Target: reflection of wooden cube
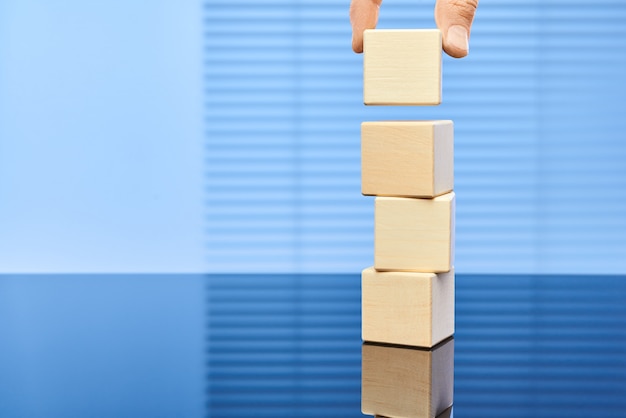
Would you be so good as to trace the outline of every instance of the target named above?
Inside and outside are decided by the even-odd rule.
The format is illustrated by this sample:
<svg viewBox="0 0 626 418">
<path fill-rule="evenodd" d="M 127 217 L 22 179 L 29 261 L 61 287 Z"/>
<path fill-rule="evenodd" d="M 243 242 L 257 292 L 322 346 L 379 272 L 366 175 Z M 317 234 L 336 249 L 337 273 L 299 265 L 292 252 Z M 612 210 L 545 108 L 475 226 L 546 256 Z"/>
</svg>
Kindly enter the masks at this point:
<svg viewBox="0 0 626 418">
<path fill-rule="evenodd" d="M 386 30 L 379 29 L 364 31 L 364 104 L 369 105 L 437 105 L 441 102 L 442 39 L 440 30 Z"/>
<path fill-rule="evenodd" d="M 452 412 L 453 408 L 451 405 L 450 407 L 443 411 L 441 414 L 437 415 L 437 417 L 435 418 L 451 418 L 452 416 Z"/>
<path fill-rule="evenodd" d="M 375 202 L 375 249 L 374 266 L 377 270 L 386 271 L 446 272 L 451 269 L 454 259 L 454 232 L 455 196 L 453 192 L 431 199 L 398 198 L 388 197 L 376 197 Z"/>
<path fill-rule="evenodd" d="M 379 272 L 371 267 L 362 271 L 362 337 L 364 341 L 426 347 L 432 347 L 454 333 L 454 270 L 447 273 Z"/>
<path fill-rule="evenodd" d="M 451 339 L 431 350 L 374 345 L 365 343 L 362 348 L 362 412 L 367 415 L 374 415 L 384 417 L 429 417 L 433 418 L 445 412 L 453 404 L 454 339 Z"/>
<path fill-rule="evenodd" d="M 442 121 L 412 121 L 366 122 L 362 123 L 362 145 L 361 149 L 362 163 L 362 193 L 366 195 L 419 197 L 432 197 L 453 191 L 453 121 Z"/>
<path fill-rule="evenodd" d="M 440 414 L 435 417 L 437 418 L 451 418 L 452 416 L 453 406 L 451 406 L 445 410 Z M 392 418 L 390 417 L 385 417 L 381 415 L 375 415 L 376 418 Z"/>
</svg>

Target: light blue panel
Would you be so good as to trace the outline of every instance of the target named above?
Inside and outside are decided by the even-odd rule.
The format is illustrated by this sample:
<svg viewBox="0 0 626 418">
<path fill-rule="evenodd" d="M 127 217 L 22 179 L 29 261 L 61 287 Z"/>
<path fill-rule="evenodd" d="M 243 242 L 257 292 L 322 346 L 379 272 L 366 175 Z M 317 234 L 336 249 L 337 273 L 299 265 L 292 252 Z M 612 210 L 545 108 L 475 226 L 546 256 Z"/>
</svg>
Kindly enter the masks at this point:
<svg viewBox="0 0 626 418">
<path fill-rule="evenodd" d="M 584 272 L 613 273 L 626 271 L 626 125 L 624 114 L 626 84 L 623 80 L 626 66 L 626 29 L 623 24 L 626 17 L 626 4 L 618 1 L 604 1 L 600 3 L 578 4 L 575 10 L 563 13 L 564 2 L 555 1 L 542 4 L 540 9 L 542 14 L 541 31 L 545 39 L 539 57 L 540 67 L 539 78 L 540 100 L 537 104 L 540 114 L 539 149 L 538 170 L 541 180 L 538 192 L 539 209 L 538 272 Z"/>
<path fill-rule="evenodd" d="M 205 268 L 203 222 L 202 19 L 202 5 L 195 1 L 85 2 L 69 0 L 55 2 L 19 1 L 0 1 L 0 233 L 0 272 L 176 272 L 201 271 Z"/>
<path fill-rule="evenodd" d="M 435 108 L 363 107 L 361 57 L 351 54 L 347 4 L 334 1 L 269 1 L 263 2 L 206 0 L 206 56 L 208 147 L 209 256 L 212 272 L 355 272 L 372 263 L 373 241 L 373 199 L 360 197 L 359 126 L 361 121 L 399 119 L 451 119 L 455 121 L 457 216 L 457 272 L 624 272 L 626 263 L 626 223 L 621 215 L 626 211 L 625 120 L 619 114 L 623 104 L 626 33 L 622 26 L 626 5 L 618 1 L 587 2 L 537 1 L 515 2 L 499 0 L 481 4 L 472 33 L 471 56 L 462 60 L 444 59 L 444 104 Z M 380 28 L 434 27 L 433 2 L 387 1 L 381 8 Z"/>
</svg>

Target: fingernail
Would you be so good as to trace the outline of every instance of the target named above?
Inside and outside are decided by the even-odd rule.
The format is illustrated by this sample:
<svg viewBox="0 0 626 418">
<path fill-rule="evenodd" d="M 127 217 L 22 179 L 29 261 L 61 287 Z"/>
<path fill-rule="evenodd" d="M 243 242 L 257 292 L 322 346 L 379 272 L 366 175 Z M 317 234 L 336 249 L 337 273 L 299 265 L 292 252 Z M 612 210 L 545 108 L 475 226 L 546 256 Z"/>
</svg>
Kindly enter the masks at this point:
<svg viewBox="0 0 626 418">
<path fill-rule="evenodd" d="M 468 33 L 466 29 L 462 26 L 458 25 L 452 25 L 448 30 L 447 35 L 447 39 L 448 46 L 464 51 L 466 54 L 469 53 L 469 46 Z"/>
</svg>

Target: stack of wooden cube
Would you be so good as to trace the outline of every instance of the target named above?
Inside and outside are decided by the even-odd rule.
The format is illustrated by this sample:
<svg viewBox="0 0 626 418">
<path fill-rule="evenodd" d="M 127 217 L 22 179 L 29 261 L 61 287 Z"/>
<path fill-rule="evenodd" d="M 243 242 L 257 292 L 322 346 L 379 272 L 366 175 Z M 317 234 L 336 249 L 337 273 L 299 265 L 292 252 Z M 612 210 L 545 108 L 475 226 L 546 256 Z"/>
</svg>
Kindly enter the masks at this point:
<svg viewBox="0 0 626 418">
<path fill-rule="evenodd" d="M 374 266 L 362 271 L 362 337 L 364 341 L 362 356 L 362 410 L 364 414 L 388 417 L 434 417 L 449 412 L 453 402 L 454 262 L 455 196 L 453 189 L 453 122 L 448 120 L 432 121 L 398 121 L 364 122 L 362 126 L 362 194 L 375 196 L 375 237 Z M 364 101 L 366 105 L 438 105 L 441 101 L 442 38 L 439 30 L 367 30 L 364 35 Z"/>
</svg>

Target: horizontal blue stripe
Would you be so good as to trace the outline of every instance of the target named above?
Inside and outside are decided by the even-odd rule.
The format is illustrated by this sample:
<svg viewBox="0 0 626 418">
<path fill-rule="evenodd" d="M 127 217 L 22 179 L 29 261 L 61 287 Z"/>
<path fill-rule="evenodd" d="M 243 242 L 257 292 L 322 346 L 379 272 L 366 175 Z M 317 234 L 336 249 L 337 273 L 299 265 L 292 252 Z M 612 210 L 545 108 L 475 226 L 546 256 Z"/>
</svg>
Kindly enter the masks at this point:
<svg viewBox="0 0 626 418">
<path fill-rule="evenodd" d="M 626 405 L 626 304 L 626 276 L 516 276 L 468 275 L 458 274 L 456 278 L 455 416 L 555 416 L 586 416 L 593 409 L 593 414 L 619 414 Z M 208 283 L 210 345 L 209 349 L 211 409 L 221 416 L 238 416 L 243 405 L 257 405 L 261 414 L 272 411 L 280 416 L 326 411 L 342 411 L 343 416 L 359 416 L 360 382 L 360 275 L 305 275 L 210 276 Z M 317 396 L 336 403 L 336 409 L 305 402 Z M 281 406 L 295 408 L 289 413 L 272 409 Z"/>
<path fill-rule="evenodd" d="M 496 1 L 481 6 L 472 31 L 472 55 L 461 61 L 443 57 L 443 104 L 435 108 L 369 107 L 362 106 L 362 59 L 349 51 L 350 28 L 347 19 L 347 5 L 329 1 L 208 1 L 204 3 L 205 97 L 208 255 L 211 271 L 301 271 L 356 272 L 372 261 L 372 200 L 360 201 L 360 122 L 369 120 L 412 119 L 451 119 L 455 121 L 457 216 L 456 269 L 460 272 L 586 272 L 618 273 L 626 271 L 626 221 L 623 215 L 626 205 L 626 121 L 622 116 L 621 103 L 626 91 L 622 70 L 626 61 L 626 5 L 619 1 L 588 2 L 551 0 L 546 2 Z M 402 0 L 382 6 L 380 28 L 433 27 L 431 5 Z M 291 254 L 289 265 L 280 266 L 286 254 Z M 251 257 L 256 245 L 263 257 Z M 290 217 L 280 223 L 280 214 Z"/>
</svg>

